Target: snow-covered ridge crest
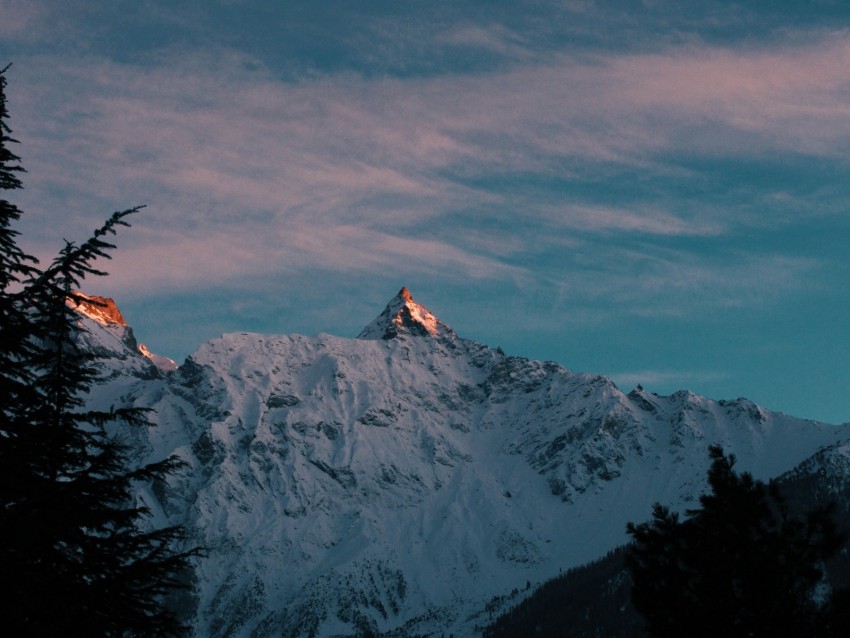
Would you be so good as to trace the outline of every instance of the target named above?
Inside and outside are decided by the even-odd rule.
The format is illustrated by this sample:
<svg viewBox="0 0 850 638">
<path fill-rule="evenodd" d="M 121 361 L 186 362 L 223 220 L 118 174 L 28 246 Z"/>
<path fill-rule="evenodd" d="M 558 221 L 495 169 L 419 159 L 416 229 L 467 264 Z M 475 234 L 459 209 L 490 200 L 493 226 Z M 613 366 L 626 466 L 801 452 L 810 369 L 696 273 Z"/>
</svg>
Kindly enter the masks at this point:
<svg viewBox="0 0 850 638">
<path fill-rule="evenodd" d="M 380 315 L 361 331 L 357 339 L 391 339 L 403 333 L 418 335 L 425 335 L 438 336 L 442 334 L 453 334 L 451 328 L 441 322 L 425 307 L 415 302 L 407 287 L 402 287 L 398 294 L 390 301 Z"/>
<path fill-rule="evenodd" d="M 80 291 L 74 291 L 67 302 L 70 307 L 80 314 L 106 329 L 105 333 L 110 334 L 123 345 L 118 345 L 111 339 L 108 344 L 102 344 L 106 349 L 114 354 L 126 347 L 143 355 L 159 369 L 164 372 L 168 372 L 178 369 L 178 364 L 168 357 L 151 352 L 144 344 L 137 344 L 132 329 L 126 322 L 115 301 L 111 298 L 94 295 L 88 295 Z"/>
<path fill-rule="evenodd" d="M 165 372 L 169 372 L 175 370 L 179 367 L 175 361 L 168 357 L 151 352 L 145 344 L 141 343 L 138 347 L 139 352 L 151 361 L 156 367 Z"/>
<path fill-rule="evenodd" d="M 113 299 L 105 297 L 87 295 L 79 291 L 73 291 L 73 298 L 69 299 L 69 305 L 78 312 L 104 326 L 112 324 L 117 324 L 123 326 L 128 325 Z"/>
</svg>

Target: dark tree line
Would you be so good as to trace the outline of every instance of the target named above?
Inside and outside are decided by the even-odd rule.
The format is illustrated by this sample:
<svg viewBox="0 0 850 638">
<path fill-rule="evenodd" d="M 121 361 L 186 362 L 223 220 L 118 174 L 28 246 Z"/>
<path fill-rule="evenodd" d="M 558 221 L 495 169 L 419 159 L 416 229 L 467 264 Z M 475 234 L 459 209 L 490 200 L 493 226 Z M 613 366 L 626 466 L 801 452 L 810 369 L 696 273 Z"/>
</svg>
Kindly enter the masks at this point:
<svg viewBox="0 0 850 638">
<path fill-rule="evenodd" d="M 612 550 L 605 556 L 593 562 L 570 569 L 540 586 L 533 594 L 497 618 L 482 631 L 483 638 L 511 638 L 523 636 L 542 638 L 647 638 L 643 621 L 629 602 L 630 580 L 624 566 L 625 545 Z"/>
<path fill-rule="evenodd" d="M 560 638 L 645 638 L 649 636 L 698 637 L 702 636 L 818 638 L 850 636 L 850 501 L 845 484 L 820 473 L 798 473 L 767 484 L 735 471 L 734 456 L 725 456 L 720 448 L 710 449 L 709 491 L 701 500 L 699 508 L 688 511 L 683 519 L 660 506 L 654 507 L 654 516 L 648 523 L 628 525 L 634 541 L 591 563 L 573 569 L 539 587 L 534 593 L 483 629 L 487 638 L 529 636 Z"/>
<path fill-rule="evenodd" d="M 145 409 L 127 407 L 95 412 L 86 408 L 86 395 L 98 379 L 97 360 L 78 347 L 79 318 L 68 302 L 79 301 L 74 292 L 85 277 L 105 275 L 93 265 L 115 248 L 108 240 L 139 208 L 114 213 L 90 238 L 79 244 L 68 242 L 48 267 L 41 269 L 36 259 L 21 248 L 14 225 L 23 213 L 4 197 L 0 201 L 0 587 L 0 625 L 7 636 L 102 636 L 181 635 L 186 629 L 164 602 L 167 595 L 182 584 L 197 550 L 181 550 L 186 532 L 178 526 L 146 531 L 142 521 L 150 512 L 132 498 L 137 482 L 163 479 L 183 465 L 175 456 L 140 467 L 130 467 L 129 449 L 107 430 L 115 425 L 150 426 Z M 10 150 L 15 141 L 7 124 L 6 69 L 0 70 L 0 196 L 22 187 L 20 158 Z"/>
<path fill-rule="evenodd" d="M 700 507 L 687 511 L 684 520 L 657 503 L 651 521 L 637 525 L 630 522 L 627 529 L 634 541 L 626 558 L 633 579 L 632 602 L 644 619 L 651 635 L 660 637 L 703 636 L 755 637 L 849 636 L 850 630 L 847 613 L 847 589 L 817 591 L 825 582 L 824 564 L 842 547 L 843 539 L 833 519 L 834 504 L 815 506 L 803 515 L 791 515 L 775 481 L 768 484 L 755 480 L 748 472 L 736 473 L 734 455 L 725 455 L 719 446 L 710 447 L 711 466 L 708 475 L 710 492 L 700 497 Z"/>
</svg>

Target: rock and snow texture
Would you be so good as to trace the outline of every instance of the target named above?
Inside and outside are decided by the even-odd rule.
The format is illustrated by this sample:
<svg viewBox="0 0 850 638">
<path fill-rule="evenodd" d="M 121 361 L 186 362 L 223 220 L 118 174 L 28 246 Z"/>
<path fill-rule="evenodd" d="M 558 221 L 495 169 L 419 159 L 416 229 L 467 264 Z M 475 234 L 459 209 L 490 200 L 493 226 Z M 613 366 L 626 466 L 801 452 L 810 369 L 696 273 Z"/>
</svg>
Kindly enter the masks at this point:
<svg viewBox="0 0 850 638">
<path fill-rule="evenodd" d="M 138 349 L 141 354 L 147 358 L 159 369 L 166 372 L 176 370 L 178 366 L 175 361 L 165 356 L 152 353 L 145 344 L 139 344 Z"/>
<path fill-rule="evenodd" d="M 656 500 L 680 509 L 694 503 L 704 488 L 708 446 L 718 442 L 759 479 L 784 473 L 825 447 L 849 439 L 848 427 L 832 427 L 767 411 L 747 400 L 715 401 L 683 391 L 663 398 L 637 388 L 625 395 L 606 377 L 573 373 L 555 363 L 527 360 L 459 337 L 403 289 L 357 338 L 228 334 L 204 344 L 170 375 L 139 373 L 149 362 L 136 352 L 106 361 L 111 374 L 94 399 L 154 407 L 157 425 L 137 441 L 149 460 L 177 452 L 192 470 L 140 495 L 152 505 L 159 522 L 184 523 L 210 552 L 198 565 L 196 631 L 198 636 L 309 636 L 384 634 L 474 635 L 475 626 L 487 624 L 501 597 L 556 576 L 559 571 L 595 558 L 625 540 L 625 522 L 646 520 Z M 91 324 L 92 342 L 102 344 L 109 336 L 96 337 L 99 324 Z"/>
<path fill-rule="evenodd" d="M 104 326 L 115 324 L 126 327 L 127 324 L 112 298 L 87 295 L 79 291 L 74 291 L 74 295 L 77 301 L 73 300 L 69 300 L 70 305 L 81 314 L 86 316 Z"/>
<path fill-rule="evenodd" d="M 175 370 L 178 366 L 173 360 L 167 357 L 153 353 L 143 344 L 138 345 L 132 331 L 112 298 L 87 295 L 79 291 L 74 291 L 74 295 L 77 300 L 68 299 L 70 306 L 85 317 L 101 326 L 103 330 L 88 330 L 89 335 L 109 335 L 123 343 L 123 347 L 108 343 L 113 340 L 108 338 L 106 342 L 99 344 L 96 348 L 103 347 L 107 356 L 114 356 L 116 352 L 120 352 L 122 361 L 127 359 L 126 348 L 139 352 L 161 371 L 168 372 Z"/>
<path fill-rule="evenodd" d="M 387 305 L 380 315 L 361 331 L 357 339 L 390 339 L 402 334 L 439 336 L 440 335 L 454 335 L 453 331 L 446 325 L 439 321 L 427 308 L 416 303 L 407 288 L 403 287 L 399 292 Z"/>
</svg>

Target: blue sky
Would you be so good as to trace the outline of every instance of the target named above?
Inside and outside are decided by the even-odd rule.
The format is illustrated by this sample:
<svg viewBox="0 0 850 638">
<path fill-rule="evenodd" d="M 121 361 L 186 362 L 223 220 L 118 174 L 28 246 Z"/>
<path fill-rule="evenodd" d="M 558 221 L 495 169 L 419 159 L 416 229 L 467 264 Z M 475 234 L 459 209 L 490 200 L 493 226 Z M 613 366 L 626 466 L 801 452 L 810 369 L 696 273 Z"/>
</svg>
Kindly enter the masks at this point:
<svg viewBox="0 0 850 638">
<path fill-rule="evenodd" d="M 0 0 L 0 63 L 14 63 L 7 76 L 12 125 L 26 169 L 25 190 L 12 195 L 26 215 L 20 227 L 28 250 L 48 259 L 66 239 L 82 239 L 112 211 L 146 203 L 147 207 L 120 237 L 108 278 L 88 282 L 87 293 L 113 296 L 143 343 L 179 361 L 207 339 L 232 330 L 355 336 L 402 286 L 462 335 L 524 357 L 555 360 L 571 369 L 611 375 L 625 391 L 639 383 L 662 395 L 684 387 L 717 399 L 747 396 L 770 409 L 834 423 L 850 421 L 850 250 L 850 11 L 844 2 L 492 2 L 82 1 Z"/>
</svg>

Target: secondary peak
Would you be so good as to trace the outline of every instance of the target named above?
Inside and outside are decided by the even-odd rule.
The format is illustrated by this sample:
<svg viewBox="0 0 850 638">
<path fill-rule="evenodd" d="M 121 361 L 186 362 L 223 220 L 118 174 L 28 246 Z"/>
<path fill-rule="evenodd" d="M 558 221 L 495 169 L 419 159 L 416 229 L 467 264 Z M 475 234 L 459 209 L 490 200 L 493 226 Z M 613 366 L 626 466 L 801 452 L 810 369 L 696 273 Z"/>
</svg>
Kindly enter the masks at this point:
<svg viewBox="0 0 850 638">
<path fill-rule="evenodd" d="M 74 291 L 74 296 L 77 301 L 69 300 L 72 305 L 77 311 L 103 325 L 116 324 L 123 326 L 128 326 L 120 311 L 112 298 L 97 296 L 87 295 L 79 291 Z"/>
</svg>

